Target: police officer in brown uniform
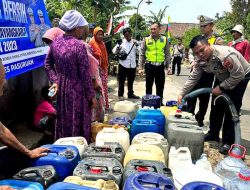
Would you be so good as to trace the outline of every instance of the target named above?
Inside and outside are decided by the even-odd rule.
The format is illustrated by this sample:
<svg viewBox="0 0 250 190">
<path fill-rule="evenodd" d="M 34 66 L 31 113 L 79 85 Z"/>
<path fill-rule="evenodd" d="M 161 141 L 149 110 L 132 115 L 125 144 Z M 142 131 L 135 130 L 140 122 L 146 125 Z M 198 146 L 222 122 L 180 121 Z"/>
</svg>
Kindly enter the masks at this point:
<svg viewBox="0 0 250 190">
<path fill-rule="evenodd" d="M 242 101 L 245 90 L 249 81 L 244 79 L 250 77 L 250 65 L 238 51 L 231 47 L 214 45 L 209 45 L 207 39 L 203 36 L 196 36 L 191 40 L 190 46 L 197 58 L 195 65 L 191 74 L 184 86 L 178 98 L 178 102 L 180 103 L 183 96 L 190 92 L 199 81 L 202 76 L 203 71 L 214 74 L 215 78 L 215 84 L 211 94 L 217 96 L 224 92 L 230 96 L 235 106 L 238 113 L 242 105 Z M 221 127 L 223 127 L 222 140 L 223 145 L 220 149 L 220 153 L 226 153 L 230 147 L 230 145 L 234 143 L 235 137 L 234 125 L 232 121 L 231 114 L 224 100 L 218 99 L 216 102 L 216 107 L 210 115 L 210 129 L 207 135 L 206 134 L 207 139 L 219 142 L 219 134 Z"/>
<path fill-rule="evenodd" d="M 204 37 L 208 40 L 209 44 L 223 45 L 223 39 L 217 34 L 213 31 L 213 29 L 214 23 L 213 25 L 214 20 L 204 15 L 200 15 L 197 19 L 199 20 L 200 29 Z M 199 126 L 204 126 L 203 122 L 208 106 L 210 97 L 209 93 L 208 95 L 202 95 L 199 97 L 199 110 L 195 115 L 195 107 L 197 99 L 198 98 L 188 101 L 188 106 L 187 111 L 194 114 Z M 213 81 L 214 81 L 214 77 L 213 73 L 208 73 L 204 71 L 200 80 L 193 90 L 199 89 L 200 88 L 204 88 L 208 87 L 208 88 L 212 87 Z M 196 64 L 196 62 L 195 58 L 191 49 L 190 48 L 189 55 L 189 61 L 192 66 Z"/>
</svg>

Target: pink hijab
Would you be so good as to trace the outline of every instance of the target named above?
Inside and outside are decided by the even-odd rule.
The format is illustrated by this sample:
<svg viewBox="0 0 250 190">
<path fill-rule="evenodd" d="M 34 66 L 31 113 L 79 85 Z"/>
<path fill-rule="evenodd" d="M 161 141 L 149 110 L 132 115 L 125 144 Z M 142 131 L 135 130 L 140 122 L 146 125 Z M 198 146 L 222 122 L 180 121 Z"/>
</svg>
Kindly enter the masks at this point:
<svg viewBox="0 0 250 190">
<path fill-rule="evenodd" d="M 58 27 L 54 27 L 46 31 L 44 35 L 43 34 L 43 38 L 48 39 L 52 41 L 53 41 L 59 36 L 63 35 L 65 32 L 59 28 Z"/>
</svg>

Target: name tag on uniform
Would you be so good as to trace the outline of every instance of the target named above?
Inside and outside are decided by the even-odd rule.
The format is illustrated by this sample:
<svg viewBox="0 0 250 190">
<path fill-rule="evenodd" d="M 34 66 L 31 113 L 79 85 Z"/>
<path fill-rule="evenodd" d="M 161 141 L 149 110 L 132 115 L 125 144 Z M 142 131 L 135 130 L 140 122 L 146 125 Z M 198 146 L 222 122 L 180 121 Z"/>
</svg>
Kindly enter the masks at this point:
<svg viewBox="0 0 250 190">
<path fill-rule="evenodd" d="M 161 37 L 160 40 L 161 44 L 162 43 L 164 42 L 164 38 Z"/>
</svg>

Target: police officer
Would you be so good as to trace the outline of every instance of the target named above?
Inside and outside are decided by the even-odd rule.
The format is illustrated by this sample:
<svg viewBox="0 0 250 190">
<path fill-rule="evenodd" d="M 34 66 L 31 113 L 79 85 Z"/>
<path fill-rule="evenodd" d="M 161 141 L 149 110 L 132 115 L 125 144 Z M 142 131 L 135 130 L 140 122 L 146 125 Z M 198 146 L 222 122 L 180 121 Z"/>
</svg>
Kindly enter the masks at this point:
<svg viewBox="0 0 250 190">
<path fill-rule="evenodd" d="M 42 37 L 49 28 L 50 30 L 50 28 L 46 23 L 45 25 L 44 15 L 42 11 L 41 10 L 37 10 L 39 11 L 37 12 L 41 23 L 39 26 L 40 30 L 40 34 Z"/>
<path fill-rule="evenodd" d="M 200 79 L 204 71 L 209 73 L 213 73 L 215 77 L 215 84 L 211 94 L 217 96 L 224 92 L 229 95 L 233 102 L 235 106 L 238 113 L 242 104 L 243 95 L 248 83 L 248 81 L 244 79 L 250 77 L 250 66 L 244 58 L 239 52 L 232 48 L 227 46 L 209 45 L 209 44 L 205 36 L 195 36 L 190 43 L 190 47 L 193 51 L 197 58 L 196 63 L 193 68 L 193 71 L 184 86 L 178 98 L 178 102 L 180 103 L 183 96 L 190 92 L 190 89 L 193 89 Z M 218 99 L 216 102 L 216 108 L 210 115 L 210 130 L 206 135 L 207 139 L 219 142 L 219 133 L 222 126 L 223 126 L 223 130 L 222 139 L 223 145 L 220 149 L 220 153 L 226 153 L 230 147 L 230 145 L 234 143 L 234 126 L 228 106 L 226 106 L 225 101 Z"/>
<path fill-rule="evenodd" d="M 242 54 L 245 59 L 249 62 L 250 62 L 250 45 L 249 41 L 245 39 L 243 35 L 244 27 L 241 25 L 236 25 L 231 31 L 231 33 L 234 39 L 232 42 L 229 42 L 228 46 L 233 47 Z"/>
<path fill-rule="evenodd" d="M 42 36 L 41 38 L 40 33 L 40 29 L 38 25 L 36 24 L 35 23 L 34 14 L 33 10 L 29 7 L 28 9 L 28 13 L 30 20 L 29 33 L 31 42 L 34 42 L 35 43 L 35 47 L 38 47 L 43 46 Z"/>
<path fill-rule="evenodd" d="M 133 89 L 133 84 L 135 79 L 136 73 L 136 50 L 137 42 L 133 39 L 132 38 L 132 32 L 130 28 L 124 28 L 123 31 L 124 39 L 123 39 L 121 44 L 117 44 L 113 49 L 113 53 L 116 54 L 122 52 L 124 52 L 128 54 L 127 58 L 124 60 L 119 60 L 119 67 L 118 78 L 119 82 L 118 95 L 119 99 L 122 100 L 125 98 L 123 96 L 124 92 L 124 84 L 127 77 L 128 85 L 128 98 L 137 99 L 141 98 L 140 97 L 135 95 Z"/>
<path fill-rule="evenodd" d="M 87 44 L 93 36 L 93 32 L 95 27 L 96 27 L 96 23 L 89 23 L 89 33 L 87 39 L 86 40 Z"/>
<path fill-rule="evenodd" d="M 165 36 L 161 36 L 160 33 L 161 26 L 160 23 L 153 23 L 150 28 L 151 32 L 150 36 L 145 38 L 144 42 L 143 42 L 141 47 L 140 62 L 140 66 L 144 65 L 145 63 L 146 83 L 146 94 L 152 94 L 152 87 L 155 79 L 156 90 L 156 94 L 161 97 L 161 103 L 163 99 L 163 93 L 165 81 L 165 75 L 164 66 L 166 63 L 166 67 L 169 67 L 170 61 L 170 56 L 169 45 Z M 170 68 L 167 69 L 170 70 Z"/>
<path fill-rule="evenodd" d="M 204 15 L 200 15 L 197 19 L 199 20 L 200 29 L 204 37 L 208 40 L 209 44 L 223 45 L 223 39 L 217 34 L 213 31 L 213 29 L 214 23 L 213 25 L 214 20 Z M 203 95 L 199 97 L 199 110 L 195 115 L 195 107 L 197 99 L 196 98 L 188 101 L 187 103 L 188 107 L 187 111 L 194 114 L 199 126 L 203 126 L 204 125 L 203 121 L 208 107 L 210 97 L 209 93 L 208 95 Z M 200 80 L 194 88 L 193 90 L 195 90 L 201 88 L 212 87 L 213 81 L 214 81 L 214 77 L 212 73 L 203 72 L 203 74 Z M 191 65 L 192 68 L 196 63 L 195 58 L 191 49 L 190 48 L 189 55 L 189 61 Z"/>
</svg>

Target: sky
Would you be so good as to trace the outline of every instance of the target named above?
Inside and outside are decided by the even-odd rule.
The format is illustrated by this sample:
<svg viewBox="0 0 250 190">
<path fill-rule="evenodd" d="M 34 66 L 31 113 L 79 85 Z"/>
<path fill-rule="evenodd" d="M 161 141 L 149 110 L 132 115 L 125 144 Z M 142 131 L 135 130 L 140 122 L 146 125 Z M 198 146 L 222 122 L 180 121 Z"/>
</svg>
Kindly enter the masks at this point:
<svg viewBox="0 0 250 190">
<path fill-rule="evenodd" d="M 230 0 L 150 0 L 153 2 L 149 5 L 146 3 L 144 3 L 148 0 L 143 0 L 139 7 L 139 14 L 144 15 L 151 15 L 150 10 L 155 13 L 158 13 L 160 9 L 164 9 L 166 5 L 170 6 L 167 8 L 165 20 L 164 18 L 163 23 L 167 23 L 167 16 L 170 15 L 171 21 L 172 22 L 198 23 L 197 16 L 202 14 L 210 17 L 214 18 L 217 12 L 221 16 L 222 16 L 224 11 L 230 11 L 231 9 Z M 141 0 L 130 0 L 131 4 L 132 5 L 136 7 L 140 1 Z M 129 11 L 126 13 L 131 14 L 136 13 L 136 10 L 132 11 Z"/>
</svg>

